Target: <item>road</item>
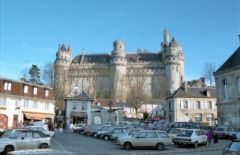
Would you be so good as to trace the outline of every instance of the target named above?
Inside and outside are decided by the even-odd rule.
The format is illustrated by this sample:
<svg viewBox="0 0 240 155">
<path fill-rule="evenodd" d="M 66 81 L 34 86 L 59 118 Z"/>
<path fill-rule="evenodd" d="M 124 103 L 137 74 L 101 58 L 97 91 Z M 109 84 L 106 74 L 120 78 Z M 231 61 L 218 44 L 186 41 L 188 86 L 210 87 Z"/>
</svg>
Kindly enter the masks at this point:
<svg viewBox="0 0 240 155">
<path fill-rule="evenodd" d="M 85 136 L 74 133 L 56 133 L 55 137 L 52 144 L 52 148 L 55 149 L 63 149 L 71 152 L 75 154 L 76 155 L 148 155 L 167 154 L 171 155 L 176 154 L 184 155 L 184 154 L 188 155 L 189 154 L 200 155 L 204 154 L 205 155 L 214 155 L 221 154 L 222 149 L 231 141 L 221 141 L 217 144 L 212 144 L 209 146 L 201 146 L 196 149 L 191 147 L 187 147 L 181 148 L 174 146 L 170 146 L 165 148 L 167 149 L 160 151 L 153 149 L 136 149 L 128 151 L 119 146 L 117 146 L 114 142 L 101 140 L 102 139 L 98 139 L 91 137 Z"/>
</svg>

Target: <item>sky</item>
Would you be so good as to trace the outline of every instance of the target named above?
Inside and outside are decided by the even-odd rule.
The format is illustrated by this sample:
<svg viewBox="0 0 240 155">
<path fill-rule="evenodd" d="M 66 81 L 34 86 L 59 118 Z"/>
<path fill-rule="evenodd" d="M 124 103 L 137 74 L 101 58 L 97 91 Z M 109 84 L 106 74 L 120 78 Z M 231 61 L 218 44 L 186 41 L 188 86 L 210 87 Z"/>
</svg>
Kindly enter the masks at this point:
<svg viewBox="0 0 240 155">
<path fill-rule="evenodd" d="M 111 53 L 112 49 L 112 42 L 115 40 L 123 40 L 125 44 L 125 49 L 128 54 L 134 52 L 139 48 L 154 52 L 160 51 L 160 44 L 163 40 L 163 30 L 167 29 L 171 37 L 175 37 L 177 41 L 182 47 L 185 59 L 185 80 L 197 79 L 201 77 L 206 63 L 212 63 L 219 67 L 227 60 L 240 45 L 238 36 L 240 33 L 240 0 L 50 0 L 0 0 L 0 77 L 8 78 L 18 80 L 22 77 L 24 71 L 28 70 L 32 64 L 37 64 L 42 71 L 44 65 L 55 60 L 58 46 L 61 43 L 71 46 L 73 56 L 78 56 L 84 48 L 86 54 L 105 53 Z"/>
</svg>

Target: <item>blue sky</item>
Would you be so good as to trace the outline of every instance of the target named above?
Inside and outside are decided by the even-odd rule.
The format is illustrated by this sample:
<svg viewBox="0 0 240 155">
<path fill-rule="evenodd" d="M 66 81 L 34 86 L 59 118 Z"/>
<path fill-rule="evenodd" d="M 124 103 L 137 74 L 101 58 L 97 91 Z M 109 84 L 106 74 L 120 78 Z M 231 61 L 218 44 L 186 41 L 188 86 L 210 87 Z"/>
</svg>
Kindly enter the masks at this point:
<svg viewBox="0 0 240 155">
<path fill-rule="evenodd" d="M 1 0 L 0 47 L 0 76 L 5 78 L 18 79 L 22 76 L 22 71 L 29 68 L 32 64 L 37 64 L 41 69 L 46 63 L 55 61 L 55 56 L 59 42 L 71 45 L 74 56 L 80 54 L 83 47 L 88 54 L 95 53 L 110 53 L 112 49 L 112 42 L 117 39 L 122 39 L 125 43 L 125 50 L 128 52 L 133 52 L 140 48 L 156 52 L 160 50 L 160 44 L 163 39 L 162 33 L 165 27 L 169 32 L 171 37 L 175 37 L 178 42 L 182 47 L 185 55 L 185 79 L 188 80 L 201 77 L 205 62 L 215 64 L 219 67 L 234 51 L 239 45 L 238 35 L 240 34 L 240 0 L 50 0 Z"/>
</svg>

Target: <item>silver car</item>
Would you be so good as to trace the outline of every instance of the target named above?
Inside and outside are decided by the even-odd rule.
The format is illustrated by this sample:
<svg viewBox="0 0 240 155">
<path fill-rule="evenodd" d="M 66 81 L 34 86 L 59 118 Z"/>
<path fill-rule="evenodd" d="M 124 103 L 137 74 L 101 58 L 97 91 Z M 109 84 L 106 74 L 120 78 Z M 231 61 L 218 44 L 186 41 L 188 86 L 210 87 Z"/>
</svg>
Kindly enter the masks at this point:
<svg viewBox="0 0 240 155">
<path fill-rule="evenodd" d="M 0 152 L 3 152 L 4 154 L 8 154 L 6 153 L 16 150 L 22 150 L 40 148 L 48 148 L 50 145 L 51 140 L 50 136 L 47 135 L 39 131 L 35 131 L 27 129 L 13 129 L 5 132 L 0 139 Z"/>
<path fill-rule="evenodd" d="M 145 131 L 140 131 L 135 137 L 121 138 L 118 139 L 117 144 L 125 147 L 126 150 L 130 150 L 131 148 L 138 147 L 151 147 L 156 148 L 159 150 L 163 150 L 166 145 L 170 145 L 172 144 L 172 140 L 166 133 L 162 131 L 152 130 L 143 130 Z"/>
</svg>

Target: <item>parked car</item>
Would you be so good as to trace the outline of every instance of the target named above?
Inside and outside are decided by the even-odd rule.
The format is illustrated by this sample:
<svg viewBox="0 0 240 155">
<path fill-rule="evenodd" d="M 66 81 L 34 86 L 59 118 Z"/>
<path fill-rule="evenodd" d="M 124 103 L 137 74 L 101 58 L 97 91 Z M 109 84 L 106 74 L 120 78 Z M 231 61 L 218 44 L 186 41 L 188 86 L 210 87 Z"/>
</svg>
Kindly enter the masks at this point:
<svg viewBox="0 0 240 155">
<path fill-rule="evenodd" d="M 54 137 L 54 131 L 49 131 L 49 130 L 42 126 L 30 126 L 29 129 L 36 131 L 40 131 L 50 136 L 50 137 Z"/>
<path fill-rule="evenodd" d="M 8 154 L 6 153 L 16 150 L 30 149 L 43 148 L 48 148 L 50 145 L 51 140 L 50 136 L 47 135 L 42 132 L 38 131 L 35 131 L 27 129 L 14 129 L 10 130 L 7 130 L 2 136 L 2 138 L 0 138 L 0 152 L 2 152 L 6 155 Z"/>
<path fill-rule="evenodd" d="M 85 128 L 85 124 L 83 124 L 77 123 L 79 124 L 74 124 L 72 128 L 72 131 L 76 133 L 82 133 L 83 132 Z"/>
<path fill-rule="evenodd" d="M 202 144 L 207 145 L 207 137 L 203 132 L 202 130 L 198 129 L 182 129 L 181 133 L 180 133 L 176 136 L 175 141 L 174 141 L 176 145 L 180 146 L 185 145 L 193 145 L 195 148 L 198 147 L 199 144 Z"/>
<path fill-rule="evenodd" d="M 122 146 L 125 147 L 126 150 L 129 150 L 136 147 L 151 147 L 156 148 L 159 150 L 163 150 L 165 146 L 173 144 L 171 139 L 165 132 L 156 130 L 143 130 L 145 131 L 140 131 L 137 135 L 133 137 L 121 138 L 118 139 L 117 144 Z"/>
<path fill-rule="evenodd" d="M 143 129 L 141 128 L 135 128 L 137 129 L 133 128 L 135 129 L 130 129 L 130 130 L 126 132 L 120 133 L 116 139 L 116 141 L 120 138 L 128 138 L 136 136 L 138 132 L 143 131 Z"/>
<path fill-rule="evenodd" d="M 34 149 L 32 150 L 22 150 L 9 152 L 8 155 L 74 155 L 73 153 L 65 150 L 61 150 L 45 149 Z"/>
<path fill-rule="evenodd" d="M 104 125 L 104 126 L 93 134 L 94 137 L 100 137 L 102 133 L 103 134 L 109 132 L 109 129 L 110 131 L 113 127 L 108 125 Z"/>
<path fill-rule="evenodd" d="M 181 130 L 183 129 L 179 128 L 170 128 L 168 129 L 167 129 L 166 133 L 167 131 L 167 133 L 171 138 L 174 143 L 176 143 L 174 141 L 176 137 L 180 132 L 181 134 Z"/>
<path fill-rule="evenodd" d="M 86 126 L 86 127 L 83 132 L 84 135 L 92 136 L 104 126 L 101 125 L 90 125 Z"/>
<path fill-rule="evenodd" d="M 213 131 L 216 136 L 217 134 L 218 138 L 225 138 L 223 139 L 229 138 L 230 130 L 231 132 L 230 128 L 223 126 L 221 127 L 216 127 L 214 131 Z"/>
<path fill-rule="evenodd" d="M 116 128 L 112 128 L 112 130 L 110 132 L 104 133 L 101 135 L 101 139 L 102 138 L 105 140 L 110 140 L 108 139 L 115 140 L 116 140 L 119 134 L 127 132 L 127 128 L 125 127 L 114 127 Z"/>
<path fill-rule="evenodd" d="M 240 155 L 240 140 L 236 141 L 231 142 L 224 150 L 223 149 L 222 155 Z"/>
</svg>

